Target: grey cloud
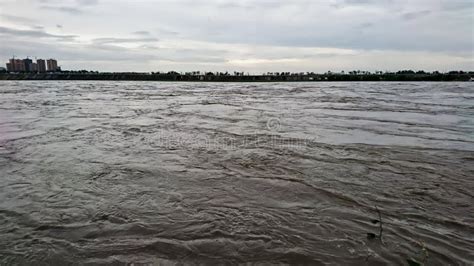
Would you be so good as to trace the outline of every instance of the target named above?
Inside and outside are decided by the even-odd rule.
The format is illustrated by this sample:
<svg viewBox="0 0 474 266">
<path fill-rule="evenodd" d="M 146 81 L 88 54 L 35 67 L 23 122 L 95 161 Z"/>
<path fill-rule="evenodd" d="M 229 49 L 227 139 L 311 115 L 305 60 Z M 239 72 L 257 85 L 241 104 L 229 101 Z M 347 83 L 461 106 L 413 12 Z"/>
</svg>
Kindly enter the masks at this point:
<svg viewBox="0 0 474 266">
<path fill-rule="evenodd" d="M 266 1 L 258 1 L 251 4 L 243 5 L 240 6 L 243 8 L 253 8 L 258 7 L 256 8 L 271 9 L 277 9 L 287 5 L 295 5 L 289 1 L 277 0 L 268 0 Z M 297 2 L 299 6 L 305 6 L 309 4 L 309 2 L 307 1 L 301 1 L 301 0 Z"/>
<path fill-rule="evenodd" d="M 393 0 L 377 0 L 379 1 L 373 0 L 339 0 L 332 4 L 331 5 L 332 7 L 340 9 L 343 8 L 353 6 L 366 6 L 370 5 L 377 6 L 382 6 L 380 7 L 386 6 L 389 4 L 393 3 Z"/>
<path fill-rule="evenodd" d="M 111 45 L 107 43 L 92 43 L 94 44 L 89 44 L 84 46 L 85 48 L 98 51 L 111 52 L 126 52 L 130 49 L 127 48 L 114 45 Z"/>
<path fill-rule="evenodd" d="M 132 32 L 132 34 L 137 35 L 143 36 L 147 36 L 151 35 L 150 32 L 142 30 L 143 31 L 138 31 Z"/>
<path fill-rule="evenodd" d="M 4 27 L 0 27 L 0 34 L 4 35 L 8 35 L 21 37 L 42 38 L 55 38 L 57 39 L 69 41 L 74 39 L 78 35 L 63 35 L 51 34 L 41 30 L 22 30 Z"/>
<path fill-rule="evenodd" d="M 373 2 L 374 1 L 366 0 L 345 0 L 341 2 L 344 4 L 350 4 L 348 5 L 355 4 L 357 5 L 362 4 L 369 4 Z"/>
<path fill-rule="evenodd" d="M 170 9 L 163 16 L 162 21 L 174 29 L 180 31 L 180 38 L 221 43 L 261 44 L 265 45 L 307 47 L 330 47 L 369 50 L 426 51 L 472 51 L 474 46 L 473 39 L 464 33 L 472 31 L 468 21 L 472 22 L 472 16 L 466 12 L 453 14 L 440 14 L 435 8 L 428 10 L 429 6 L 419 4 L 406 7 L 406 2 L 391 0 L 376 1 L 372 0 L 351 0 L 336 2 L 354 5 L 365 5 L 372 8 L 357 8 L 341 11 L 332 9 L 329 3 L 318 5 L 309 5 L 305 10 L 301 10 L 294 6 L 286 5 L 280 9 L 274 9 L 263 14 L 256 12 L 250 13 L 243 10 L 226 10 L 212 11 L 217 13 L 210 13 L 214 19 L 210 21 L 206 18 L 193 16 L 191 12 L 184 15 L 185 20 L 177 22 L 172 19 L 179 13 L 184 11 Z M 410 28 L 404 22 L 411 21 Z M 422 17 L 423 21 L 419 22 L 415 19 Z M 288 16 L 291 12 L 295 12 L 295 16 Z M 426 30 L 426 24 L 430 25 L 430 30 Z M 406 13 L 398 13 L 402 8 Z M 418 11 L 420 7 L 427 10 Z M 368 16 L 372 21 L 367 21 Z"/>
<path fill-rule="evenodd" d="M 412 20 L 429 15 L 430 13 L 431 15 L 431 11 L 427 10 L 422 10 L 424 11 L 411 12 L 405 13 L 400 16 L 405 20 Z"/>
<path fill-rule="evenodd" d="M 56 8 L 59 12 L 60 11 L 72 14 L 81 14 L 82 12 L 82 10 L 78 8 L 72 7 L 66 7 L 65 6 Z"/>
<path fill-rule="evenodd" d="M 139 46 L 140 49 L 149 50 L 156 50 L 160 49 L 160 47 L 153 45 L 144 44 Z"/>
<path fill-rule="evenodd" d="M 305 6 L 312 3 L 308 0 L 299 0 L 294 2 L 283 0 L 270 0 L 248 1 L 242 1 L 224 0 L 218 1 L 196 0 L 178 0 L 173 3 L 181 5 L 186 5 L 193 6 L 197 5 L 203 7 L 203 6 L 210 7 L 214 8 L 215 7 L 222 9 L 276 9 L 280 8 L 284 6 L 290 6 L 294 5 Z"/>
<path fill-rule="evenodd" d="M 111 46 L 111 47 L 92 45 L 63 45 L 59 46 L 48 42 L 41 42 L 26 40 L 13 40 L 5 44 L 0 51 L 0 56 L 7 58 L 13 54 L 20 56 L 26 56 L 26 55 L 42 57 L 53 57 L 58 58 L 61 62 L 66 61 L 82 60 L 93 61 L 122 61 L 145 60 L 151 60 L 155 59 L 155 56 L 149 54 L 118 47 Z M 34 50 L 30 49 L 35 46 Z"/>
<path fill-rule="evenodd" d="M 188 62 L 207 63 L 224 63 L 228 61 L 227 59 L 221 57 L 211 56 L 207 57 L 203 56 L 193 56 L 189 57 L 185 56 L 180 56 L 178 57 L 165 57 L 161 58 L 161 60 L 165 60 L 167 61 L 184 63 Z"/>
<path fill-rule="evenodd" d="M 229 9 L 238 8 L 249 8 L 249 6 L 248 5 L 244 5 L 233 2 L 226 2 L 222 3 L 219 3 L 218 6 L 220 8 L 231 8 Z"/>
<path fill-rule="evenodd" d="M 166 29 L 162 28 L 158 28 L 157 31 L 157 32 L 159 35 L 170 36 L 176 36 L 180 34 L 176 31 Z"/>
<path fill-rule="evenodd" d="M 214 63 L 225 62 L 225 59 L 221 56 L 222 54 L 218 51 L 204 49 L 203 51 L 199 49 L 186 51 L 178 49 L 158 49 L 146 51 L 114 46 L 105 44 L 77 45 L 65 45 L 59 46 L 49 43 L 24 40 L 13 40 L 5 45 L 0 51 L 0 56 L 7 58 L 13 54 L 21 56 L 25 55 L 51 57 L 55 57 L 60 59 L 61 63 L 65 61 L 86 60 L 92 62 L 104 61 L 117 62 L 121 61 L 126 62 L 148 61 L 155 60 L 161 60 L 173 62 L 188 63 L 192 62 L 197 63 Z M 31 46 L 35 46 L 34 53 L 31 53 Z"/>
<path fill-rule="evenodd" d="M 156 38 L 151 37 L 147 37 L 145 38 L 98 38 L 92 40 L 94 41 L 92 42 L 101 44 L 120 43 L 133 43 L 152 42 L 156 42 L 159 40 Z"/>
<path fill-rule="evenodd" d="M 58 11 L 75 15 L 79 15 L 83 13 L 86 8 L 97 5 L 99 4 L 99 0 L 75 0 L 75 2 L 70 5 L 60 5 L 63 3 L 58 3 L 46 0 L 42 0 L 41 2 L 45 5 L 41 5 L 40 8 L 49 10 Z"/>
<path fill-rule="evenodd" d="M 71 14 L 76 15 L 82 14 L 84 12 L 80 9 L 75 7 L 63 6 L 55 7 L 57 6 L 48 6 L 44 5 L 39 8 L 43 9 L 48 10 L 58 11 Z"/>
<path fill-rule="evenodd" d="M 304 56 L 292 53 L 291 49 L 297 50 L 301 47 L 347 48 L 362 53 L 369 53 L 375 50 L 381 54 L 395 52 L 436 53 L 448 57 L 457 52 L 472 55 L 474 40 L 472 36 L 473 0 L 437 0 L 431 4 L 429 0 L 416 1 L 404 0 L 337 0 L 323 1 L 301 0 L 293 1 L 269 0 L 202 0 L 118 1 L 106 5 L 94 0 L 45 1 L 22 0 L 17 2 L 8 0 L 2 7 L 2 14 L 16 14 L 17 10 L 22 10 L 21 16 L 30 17 L 37 22 L 23 20 L 19 17 L 0 15 L 2 19 L 33 30 L 29 31 L 0 27 L 0 35 L 11 35 L 22 41 L 31 40 L 29 44 L 20 49 L 36 51 L 38 43 L 54 38 L 61 40 L 73 40 L 74 36 L 52 34 L 31 26 L 44 24 L 47 30 L 59 23 L 66 29 L 88 37 L 78 42 L 69 42 L 67 47 L 61 50 L 64 43 L 49 48 L 63 51 L 62 55 L 71 60 L 78 57 L 82 60 L 127 60 L 134 57 L 153 60 L 164 59 L 175 62 L 198 60 L 205 62 L 216 61 L 228 58 L 232 60 L 263 59 L 313 58 L 310 52 Z M 270 56 L 261 51 L 252 54 L 253 48 L 261 45 L 268 47 L 288 47 L 288 49 Z M 192 42 L 203 48 L 209 43 L 210 51 L 177 49 L 191 47 Z M 329 54 L 315 53 L 315 63 L 319 57 L 337 56 Z M 6 37 L 0 36 L 1 50 L 5 47 Z M 126 43 L 133 43 L 133 48 L 122 47 Z M 52 20 L 44 19 L 49 16 L 61 18 Z M 226 52 L 215 52 L 223 46 Z M 96 38 L 89 44 L 85 44 L 90 38 Z M 65 14 L 51 13 L 60 11 Z M 166 47 L 176 49 L 162 49 Z"/>
<path fill-rule="evenodd" d="M 97 5 L 100 2 L 97 0 L 76 0 L 76 1 L 78 5 L 87 6 Z"/>
<path fill-rule="evenodd" d="M 172 62 L 181 63 L 188 63 L 192 62 L 197 63 L 224 63 L 228 60 L 225 57 L 228 52 L 224 51 L 208 49 L 172 49 L 174 48 L 160 49 L 159 48 L 152 52 L 157 55 L 160 60 L 164 60 Z"/>
<path fill-rule="evenodd" d="M 358 29 L 362 29 L 369 28 L 375 25 L 373 24 L 375 23 L 370 22 L 367 22 L 359 24 L 356 28 Z"/>
<path fill-rule="evenodd" d="M 385 5 L 391 3 L 393 3 L 393 0 L 344 0 L 340 2 L 341 4 L 352 5 L 367 5 L 371 4 L 376 5 L 374 4 L 381 5 Z"/>
<path fill-rule="evenodd" d="M 474 10 L 474 2 L 472 1 L 465 1 L 467 2 L 461 1 L 450 1 L 448 2 L 442 2 L 442 6 L 444 10 L 453 11 L 457 11 L 462 10 L 460 11 L 466 10 L 471 13 L 473 8 Z"/>
<path fill-rule="evenodd" d="M 213 55 L 209 55 L 201 54 L 198 55 L 194 54 L 190 56 L 178 54 L 171 55 L 165 54 L 164 54 L 158 59 L 162 60 L 179 63 L 200 63 L 198 64 L 207 63 L 224 63 L 229 61 L 225 58 Z"/>
<path fill-rule="evenodd" d="M 8 21 L 16 23 L 32 23 L 36 22 L 36 20 L 28 17 L 16 16 L 17 15 L 4 14 L 0 14 L 0 18 L 1 18 Z"/>
</svg>

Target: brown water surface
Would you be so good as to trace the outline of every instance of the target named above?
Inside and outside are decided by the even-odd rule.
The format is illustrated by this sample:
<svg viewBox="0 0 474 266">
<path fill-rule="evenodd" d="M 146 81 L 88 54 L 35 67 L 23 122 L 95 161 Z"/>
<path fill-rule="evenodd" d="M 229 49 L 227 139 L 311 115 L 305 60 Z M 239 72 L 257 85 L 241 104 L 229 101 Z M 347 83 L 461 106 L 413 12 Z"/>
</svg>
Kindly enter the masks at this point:
<svg viewBox="0 0 474 266">
<path fill-rule="evenodd" d="M 204 83 L 19 81 L 1 81 L 0 87 L 0 265 L 44 264 L 181 263 L 332 264 L 406 264 L 408 258 L 423 260 L 429 265 L 470 265 L 474 260 L 474 83 Z M 379 234 L 377 206 L 380 211 L 383 228 L 382 240 L 367 238 L 367 233 Z"/>
</svg>

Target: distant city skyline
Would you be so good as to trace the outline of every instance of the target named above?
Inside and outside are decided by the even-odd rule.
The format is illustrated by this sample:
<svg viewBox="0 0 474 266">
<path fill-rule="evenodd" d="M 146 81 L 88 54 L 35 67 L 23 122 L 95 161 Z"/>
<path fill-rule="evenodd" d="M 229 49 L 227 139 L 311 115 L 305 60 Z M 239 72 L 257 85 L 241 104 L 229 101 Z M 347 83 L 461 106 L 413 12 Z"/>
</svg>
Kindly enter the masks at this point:
<svg viewBox="0 0 474 266">
<path fill-rule="evenodd" d="M 203 0 L 149 1 L 71 0 L 67 1 L 51 0 L 0 0 L 0 58 L 4 63 L 14 55 L 18 58 L 59 58 L 63 68 L 72 70 L 125 71 L 149 72 L 154 71 L 241 71 L 253 73 L 290 71 L 295 72 L 313 71 L 318 72 L 350 70 L 391 71 L 406 69 L 434 71 L 464 70 L 469 71 L 474 70 L 474 3 L 470 0 L 411 0 L 367 0 L 291 1 L 273 0 L 253 1 Z"/>
<path fill-rule="evenodd" d="M 54 72 L 62 70 L 58 65 L 57 60 L 50 58 L 46 60 L 39 58 L 35 58 L 35 63 L 31 58 L 27 57 L 22 59 L 14 56 L 8 60 L 5 65 L 5 70 L 8 72 L 28 72 L 35 73 Z"/>
</svg>

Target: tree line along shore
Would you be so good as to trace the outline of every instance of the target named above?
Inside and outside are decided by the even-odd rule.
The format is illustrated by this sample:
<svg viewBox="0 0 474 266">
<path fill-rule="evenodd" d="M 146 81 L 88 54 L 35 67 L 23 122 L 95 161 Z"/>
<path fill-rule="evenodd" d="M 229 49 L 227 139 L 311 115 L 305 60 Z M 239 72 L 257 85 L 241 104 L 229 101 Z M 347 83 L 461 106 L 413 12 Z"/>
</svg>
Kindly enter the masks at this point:
<svg viewBox="0 0 474 266">
<path fill-rule="evenodd" d="M 135 81 L 180 81 L 211 82 L 292 82 L 305 81 L 309 82 L 326 81 L 441 81 L 474 81 L 474 72 L 454 71 L 444 73 L 436 72 L 413 71 L 383 72 L 372 73 L 366 72 L 331 73 L 331 72 L 322 74 L 308 73 L 291 73 L 287 72 L 277 73 L 270 73 L 258 75 L 245 74 L 241 72 L 227 73 L 213 72 L 199 73 L 201 72 L 180 73 L 172 71 L 167 73 L 153 72 L 149 73 L 127 72 L 102 72 L 86 71 L 67 71 L 44 73 L 0 73 L 0 80 L 112 80 Z"/>
</svg>

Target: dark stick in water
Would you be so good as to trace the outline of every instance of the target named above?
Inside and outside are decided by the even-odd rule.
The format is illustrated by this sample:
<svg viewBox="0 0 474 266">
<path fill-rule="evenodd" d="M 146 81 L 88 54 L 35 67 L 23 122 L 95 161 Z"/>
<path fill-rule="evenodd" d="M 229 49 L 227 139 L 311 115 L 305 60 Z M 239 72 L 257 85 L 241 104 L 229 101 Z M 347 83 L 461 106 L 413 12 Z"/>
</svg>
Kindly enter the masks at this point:
<svg viewBox="0 0 474 266">
<path fill-rule="evenodd" d="M 376 210 L 379 216 L 379 229 L 380 227 L 379 234 L 379 238 L 382 243 L 383 243 L 382 239 L 383 229 L 383 225 L 382 220 L 381 213 L 378 207 L 377 206 L 376 204 L 375 206 Z"/>
</svg>

